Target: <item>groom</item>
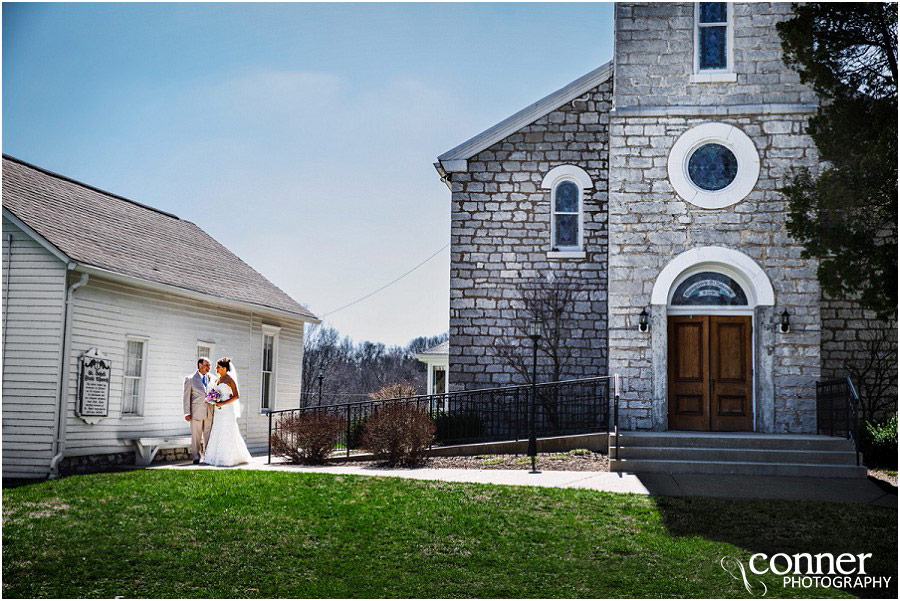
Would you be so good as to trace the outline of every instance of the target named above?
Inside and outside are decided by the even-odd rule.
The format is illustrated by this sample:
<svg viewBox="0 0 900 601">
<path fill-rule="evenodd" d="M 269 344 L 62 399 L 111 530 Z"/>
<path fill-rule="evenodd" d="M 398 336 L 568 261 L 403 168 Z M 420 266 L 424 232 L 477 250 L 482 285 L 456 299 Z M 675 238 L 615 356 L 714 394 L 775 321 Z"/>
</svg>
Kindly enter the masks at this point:
<svg viewBox="0 0 900 601">
<path fill-rule="evenodd" d="M 205 357 L 198 358 L 197 370 L 193 375 L 185 378 L 183 396 L 184 420 L 190 423 L 191 435 L 191 453 L 194 464 L 199 464 L 202 450 L 204 452 L 209 439 L 214 413 L 213 405 L 206 402 L 206 395 L 211 382 L 211 377 L 209 373 L 211 366 L 209 359 Z"/>
</svg>

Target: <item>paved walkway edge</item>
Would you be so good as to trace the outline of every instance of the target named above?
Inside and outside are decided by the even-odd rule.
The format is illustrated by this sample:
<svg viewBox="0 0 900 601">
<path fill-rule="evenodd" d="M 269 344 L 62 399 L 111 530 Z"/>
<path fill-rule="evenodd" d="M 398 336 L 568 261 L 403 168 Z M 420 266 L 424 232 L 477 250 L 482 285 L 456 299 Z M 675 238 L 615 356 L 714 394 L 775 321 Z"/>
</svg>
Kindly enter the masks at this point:
<svg viewBox="0 0 900 601">
<path fill-rule="evenodd" d="M 689 496 L 746 499 L 769 499 L 864 503 L 897 508 L 897 495 L 889 494 L 867 479 L 790 477 L 687 474 L 640 474 L 612 472 L 545 471 L 533 473 L 527 470 L 490 470 L 427 468 L 398 469 L 340 465 L 310 467 L 279 463 L 267 464 L 264 457 L 254 457 L 250 464 L 227 468 L 185 463 L 155 464 L 146 469 L 191 470 L 250 470 L 400 478 L 452 482 L 462 482 L 501 485 L 583 489 L 616 493 L 668 496 Z"/>
</svg>

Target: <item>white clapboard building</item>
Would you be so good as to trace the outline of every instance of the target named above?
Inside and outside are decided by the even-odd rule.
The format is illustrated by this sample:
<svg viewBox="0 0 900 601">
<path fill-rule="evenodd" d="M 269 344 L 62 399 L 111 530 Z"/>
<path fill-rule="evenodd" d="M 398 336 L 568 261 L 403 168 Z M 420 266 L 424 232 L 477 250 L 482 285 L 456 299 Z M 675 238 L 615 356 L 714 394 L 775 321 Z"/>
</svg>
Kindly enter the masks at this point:
<svg viewBox="0 0 900 601">
<path fill-rule="evenodd" d="M 4 155 L 2 188 L 3 286 L 2 464 L 4 478 L 47 477 L 102 458 L 128 459 L 140 440 L 172 440 L 190 433 L 182 411 L 183 379 L 195 370 L 198 356 L 231 357 L 239 370 L 243 416 L 238 420 L 251 452 L 266 448 L 269 410 L 299 407 L 304 324 L 318 322 L 314 315 L 191 222 Z"/>
</svg>

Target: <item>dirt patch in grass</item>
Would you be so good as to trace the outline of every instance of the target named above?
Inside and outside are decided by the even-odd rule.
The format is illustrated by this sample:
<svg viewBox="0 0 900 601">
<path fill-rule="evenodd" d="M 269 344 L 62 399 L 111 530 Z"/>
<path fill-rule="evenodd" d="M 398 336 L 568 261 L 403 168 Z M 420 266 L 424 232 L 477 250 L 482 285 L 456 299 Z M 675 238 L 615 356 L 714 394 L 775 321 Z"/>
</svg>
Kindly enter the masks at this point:
<svg viewBox="0 0 900 601">
<path fill-rule="evenodd" d="M 19 524 L 29 519 L 50 517 L 64 511 L 71 509 L 71 507 L 57 499 L 48 499 L 41 502 L 26 502 L 14 508 L 7 504 L 4 504 L 3 511 L 3 524 Z"/>
<path fill-rule="evenodd" d="M 531 468 L 531 458 L 525 455 L 503 454 L 448 457 L 427 457 L 419 467 L 435 469 L 517 470 L 526 470 Z M 604 454 L 583 449 L 578 449 L 569 452 L 561 453 L 539 453 L 537 460 L 537 468 L 542 471 L 608 471 L 609 467 L 608 457 Z M 349 462 L 348 465 L 371 466 L 376 467 L 381 464 L 376 461 Z"/>
</svg>

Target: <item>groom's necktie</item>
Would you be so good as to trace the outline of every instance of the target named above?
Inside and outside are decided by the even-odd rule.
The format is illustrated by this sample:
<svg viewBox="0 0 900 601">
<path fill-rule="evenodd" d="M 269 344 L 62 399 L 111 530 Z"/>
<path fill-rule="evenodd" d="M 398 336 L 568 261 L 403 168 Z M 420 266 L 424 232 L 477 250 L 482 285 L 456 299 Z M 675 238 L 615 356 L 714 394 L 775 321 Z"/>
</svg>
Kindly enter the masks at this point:
<svg viewBox="0 0 900 601">
<path fill-rule="evenodd" d="M 207 376 L 205 375 L 202 376 L 202 381 L 205 388 L 207 385 L 207 381 L 208 383 Z"/>
</svg>

